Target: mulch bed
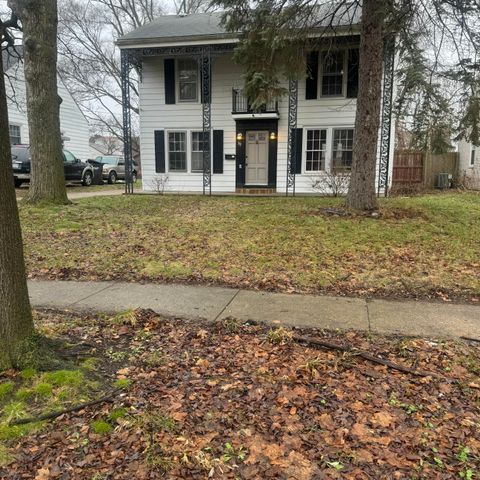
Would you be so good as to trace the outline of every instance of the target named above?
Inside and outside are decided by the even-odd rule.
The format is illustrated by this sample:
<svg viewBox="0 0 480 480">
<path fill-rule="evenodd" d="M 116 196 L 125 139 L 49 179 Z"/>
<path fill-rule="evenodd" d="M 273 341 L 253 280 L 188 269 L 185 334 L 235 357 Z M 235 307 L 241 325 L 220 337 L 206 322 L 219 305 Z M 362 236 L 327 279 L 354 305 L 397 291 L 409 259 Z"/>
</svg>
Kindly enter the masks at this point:
<svg viewBox="0 0 480 480">
<path fill-rule="evenodd" d="M 106 371 L 133 381 L 129 389 L 115 396 L 113 404 L 101 404 L 60 418 L 9 446 L 17 459 L 0 472 L 0 478 L 17 479 L 204 479 L 392 479 L 418 478 L 433 479 L 476 478 L 480 473 L 480 345 L 476 343 L 376 336 L 353 332 L 344 334 L 311 330 L 296 330 L 295 334 L 347 344 L 406 367 L 432 374 L 424 377 L 401 372 L 360 358 L 351 352 L 309 348 L 291 340 L 288 332 L 259 325 L 240 325 L 233 319 L 215 324 L 202 324 L 160 317 L 149 311 L 139 311 L 117 324 L 105 317 L 83 316 L 70 327 L 61 313 L 42 313 L 40 323 L 53 331 L 61 327 L 62 336 L 70 342 L 91 344 L 89 354 L 102 356 Z M 94 434 L 90 425 L 92 420 L 106 418 L 113 407 L 126 407 L 127 414 L 115 422 L 113 431 L 105 435 Z M 106 351 L 119 353 L 114 361 L 104 355 Z"/>
</svg>

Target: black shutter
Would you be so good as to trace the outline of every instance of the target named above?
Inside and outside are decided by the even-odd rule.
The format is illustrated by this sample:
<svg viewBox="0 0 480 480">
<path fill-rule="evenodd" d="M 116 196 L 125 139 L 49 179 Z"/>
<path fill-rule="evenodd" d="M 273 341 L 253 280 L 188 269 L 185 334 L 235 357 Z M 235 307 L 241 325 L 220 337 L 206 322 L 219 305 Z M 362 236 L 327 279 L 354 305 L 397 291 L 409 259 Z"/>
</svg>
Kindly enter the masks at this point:
<svg viewBox="0 0 480 480">
<path fill-rule="evenodd" d="M 311 52 L 307 55 L 307 67 L 306 90 L 306 99 L 317 99 L 318 93 L 318 72 L 319 52 L 315 51 Z"/>
<path fill-rule="evenodd" d="M 155 169 L 156 173 L 165 173 L 166 169 L 165 168 L 165 135 L 164 130 L 158 130 L 154 132 L 155 146 Z"/>
<path fill-rule="evenodd" d="M 302 170 L 302 159 L 303 137 L 303 128 L 298 128 L 293 130 L 292 143 L 292 156 L 291 173 L 301 174 Z M 293 163 L 293 155 L 295 155 L 295 166 Z"/>
<path fill-rule="evenodd" d="M 348 50 L 348 66 L 347 70 L 348 74 L 347 81 L 347 98 L 357 98 L 358 94 L 359 74 L 359 48 Z"/>
<path fill-rule="evenodd" d="M 175 104 L 175 99 L 176 101 L 175 94 L 175 59 L 164 59 L 164 71 L 165 93 L 165 104 Z"/>
<path fill-rule="evenodd" d="M 223 174 L 224 147 L 224 130 L 213 130 L 213 174 Z"/>
</svg>

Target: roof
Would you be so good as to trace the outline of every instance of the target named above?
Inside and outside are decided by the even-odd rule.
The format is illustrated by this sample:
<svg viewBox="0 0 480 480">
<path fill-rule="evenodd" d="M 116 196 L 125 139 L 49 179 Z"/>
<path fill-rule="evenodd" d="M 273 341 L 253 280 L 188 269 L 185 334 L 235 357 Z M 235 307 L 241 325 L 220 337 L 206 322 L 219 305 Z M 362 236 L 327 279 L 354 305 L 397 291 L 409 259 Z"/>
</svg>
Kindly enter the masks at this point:
<svg viewBox="0 0 480 480">
<path fill-rule="evenodd" d="M 227 32 L 221 24 L 222 12 L 212 12 L 186 15 L 166 15 L 160 16 L 151 22 L 129 33 L 118 39 L 117 44 L 121 47 L 140 45 L 183 43 L 202 41 L 206 43 L 213 40 L 236 39 L 238 34 Z M 359 24 L 361 12 L 353 3 L 347 3 L 341 8 L 335 8 L 335 2 L 333 1 L 318 8 L 321 26 L 325 27 L 330 25 L 334 27 L 348 27 Z"/>
<path fill-rule="evenodd" d="M 150 43 L 154 42 L 163 43 L 178 41 L 191 41 L 209 39 L 233 38 L 237 35 L 226 32 L 225 28 L 220 25 L 221 17 L 221 13 L 199 13 L 201 14 L 181 15 L 167 15 L 161 16 L 149 23 L 131 32 L 120 38 L 117 42 L 119 46 L 140 43 Z"/>
<path fill-rule="evenodd" d="M 3 68 L 5 72 L 11 68 L 19 62 L 23 57 L 23 45 L 15 45 L 14 47 L 10 46 L 2 49 L 2 56 Z"/>
</svg>

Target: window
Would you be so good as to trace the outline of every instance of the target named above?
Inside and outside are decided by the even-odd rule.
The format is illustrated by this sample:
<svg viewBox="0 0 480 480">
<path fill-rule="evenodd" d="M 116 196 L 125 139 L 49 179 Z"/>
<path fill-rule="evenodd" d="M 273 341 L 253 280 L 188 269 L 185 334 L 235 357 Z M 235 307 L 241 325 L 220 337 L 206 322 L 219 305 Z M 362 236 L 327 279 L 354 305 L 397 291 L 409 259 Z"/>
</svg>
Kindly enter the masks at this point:
<svg viewBox="0 0 480 480">
<path fill-rule="evenodd" d="M 9 125 L 10 144 L 14 145 L 21 144 L 21 135 L 20 126 L 16 125 Z"/>
<path fill-rule="evenodd" d="M 472 144 L 471 153 L 470 162 L 470 166 L 474 166 L 475 164 L 476 151 L 476 147 L 473 145 Z"/>
<path fill-rule="evenodd" d="M 63 151 L 64 157 L 64 161 L 70 163 L 74 163 L 75 161 L 76 160 L 74 155 L 70 152 L 66 150 Z"/>
<path fill-rule="evenodd" d="M 315 129 L 316 130 L 307 130 L 306 155 L 306 172 L 318 172 L 325 169 L 325 161 L 327 137 L 327 131 Z"/>
<path fill-rule="evenodd" d="M 204 149 L 208 148 L 208 133 L 204 135 L 204 132 L 192 132 L 191 160 L 191 172 L 203 172 L 203 153 Z"/>
<path fill-rule="evenodd" d="M 351 169 L 353 153 L 353 147 L 354 129 L 334 129 L 333 132 L 332 159 L 332 172 L 338 172 L 347 171 Z"/>
<path fill-rule="evenodd" d="M 178 59 L 178 65 L 179 101 L 197 101 L 198 97 L 198 65 L 196 59 Z"/>
<path fill-rule="evenodd" d="M 187 171 L 187 163 L 186 134 L 185 132 L 169 132 L 168 137 L 169 168 L 170 171 Z"/>
<path fill-rule="evenodd" d="M 323 58 L 322 79 L 322 96 L 339 96 L 343 95 L 344 71 L 344 62 L 345 58 L 344 51 L 339 50 L 326 53 Z"/>
<path fill-rule="evenodd" d="M 117 165 L 119 158 L 114 156 L 104 156 L 102 157 L 98 157 L 102 160 L 99 160 L 104 164 L 115 166 Z"/>
</svg>

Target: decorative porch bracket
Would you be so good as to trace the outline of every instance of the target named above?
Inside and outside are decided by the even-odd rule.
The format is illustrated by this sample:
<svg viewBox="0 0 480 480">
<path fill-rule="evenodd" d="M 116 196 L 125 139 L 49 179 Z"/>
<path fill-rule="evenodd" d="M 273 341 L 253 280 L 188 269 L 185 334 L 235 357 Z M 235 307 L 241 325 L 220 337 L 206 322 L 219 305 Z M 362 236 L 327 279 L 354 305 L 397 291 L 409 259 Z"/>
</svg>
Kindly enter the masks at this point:
<svg viewBox="0 0 480 480">
<path fill-rule="evenodd" d="M 133 166 L 132 143 L 131 118 L 130 103 L 130 52 L 127 50 L 121 50 L 121 76 L 122 98 L 123 122 L 124 162 L 125 160 L 125 194 L 133 194 Z"/>
<path fill-rule="evenodd" d="M 203 138 L 203 195 L 207 194 L 211 195 L 211 110 L 211 54 L 210 47 L 207 46 L 202 49 L 201 59 L 200 57 L 202 82 L 201 81 L 202 95 L 202 116 Z"/>
<path fill-rule="evenodd" d="M 394 65 L 395 55 L 395 41 L 394 37 L 390 37 L 385 41 L 384 52 L 384 70 L 382 104 L 382 113 L 380 137 L 380 156 L 378 178 L 378 186 L 377 195 L 380 196 L 382 189 L 386 197 L 388 193 L 388 179 L 390 158 L 391 138 L 391 132 L 393 108 Z"/>
<path fill-rule="evenodd" d="M 296 137 L 297 117 L 298 97 L 298 79 L 290 79 L 289 84 L 289 96 L 288 119 L 288 131 L 287 154 L 287 167 L 286 190 L 286 197 L 290 193 L 295 196 L 296 163 L 296 149 L 293 144 L 294 140 Z"/>
</svg>

